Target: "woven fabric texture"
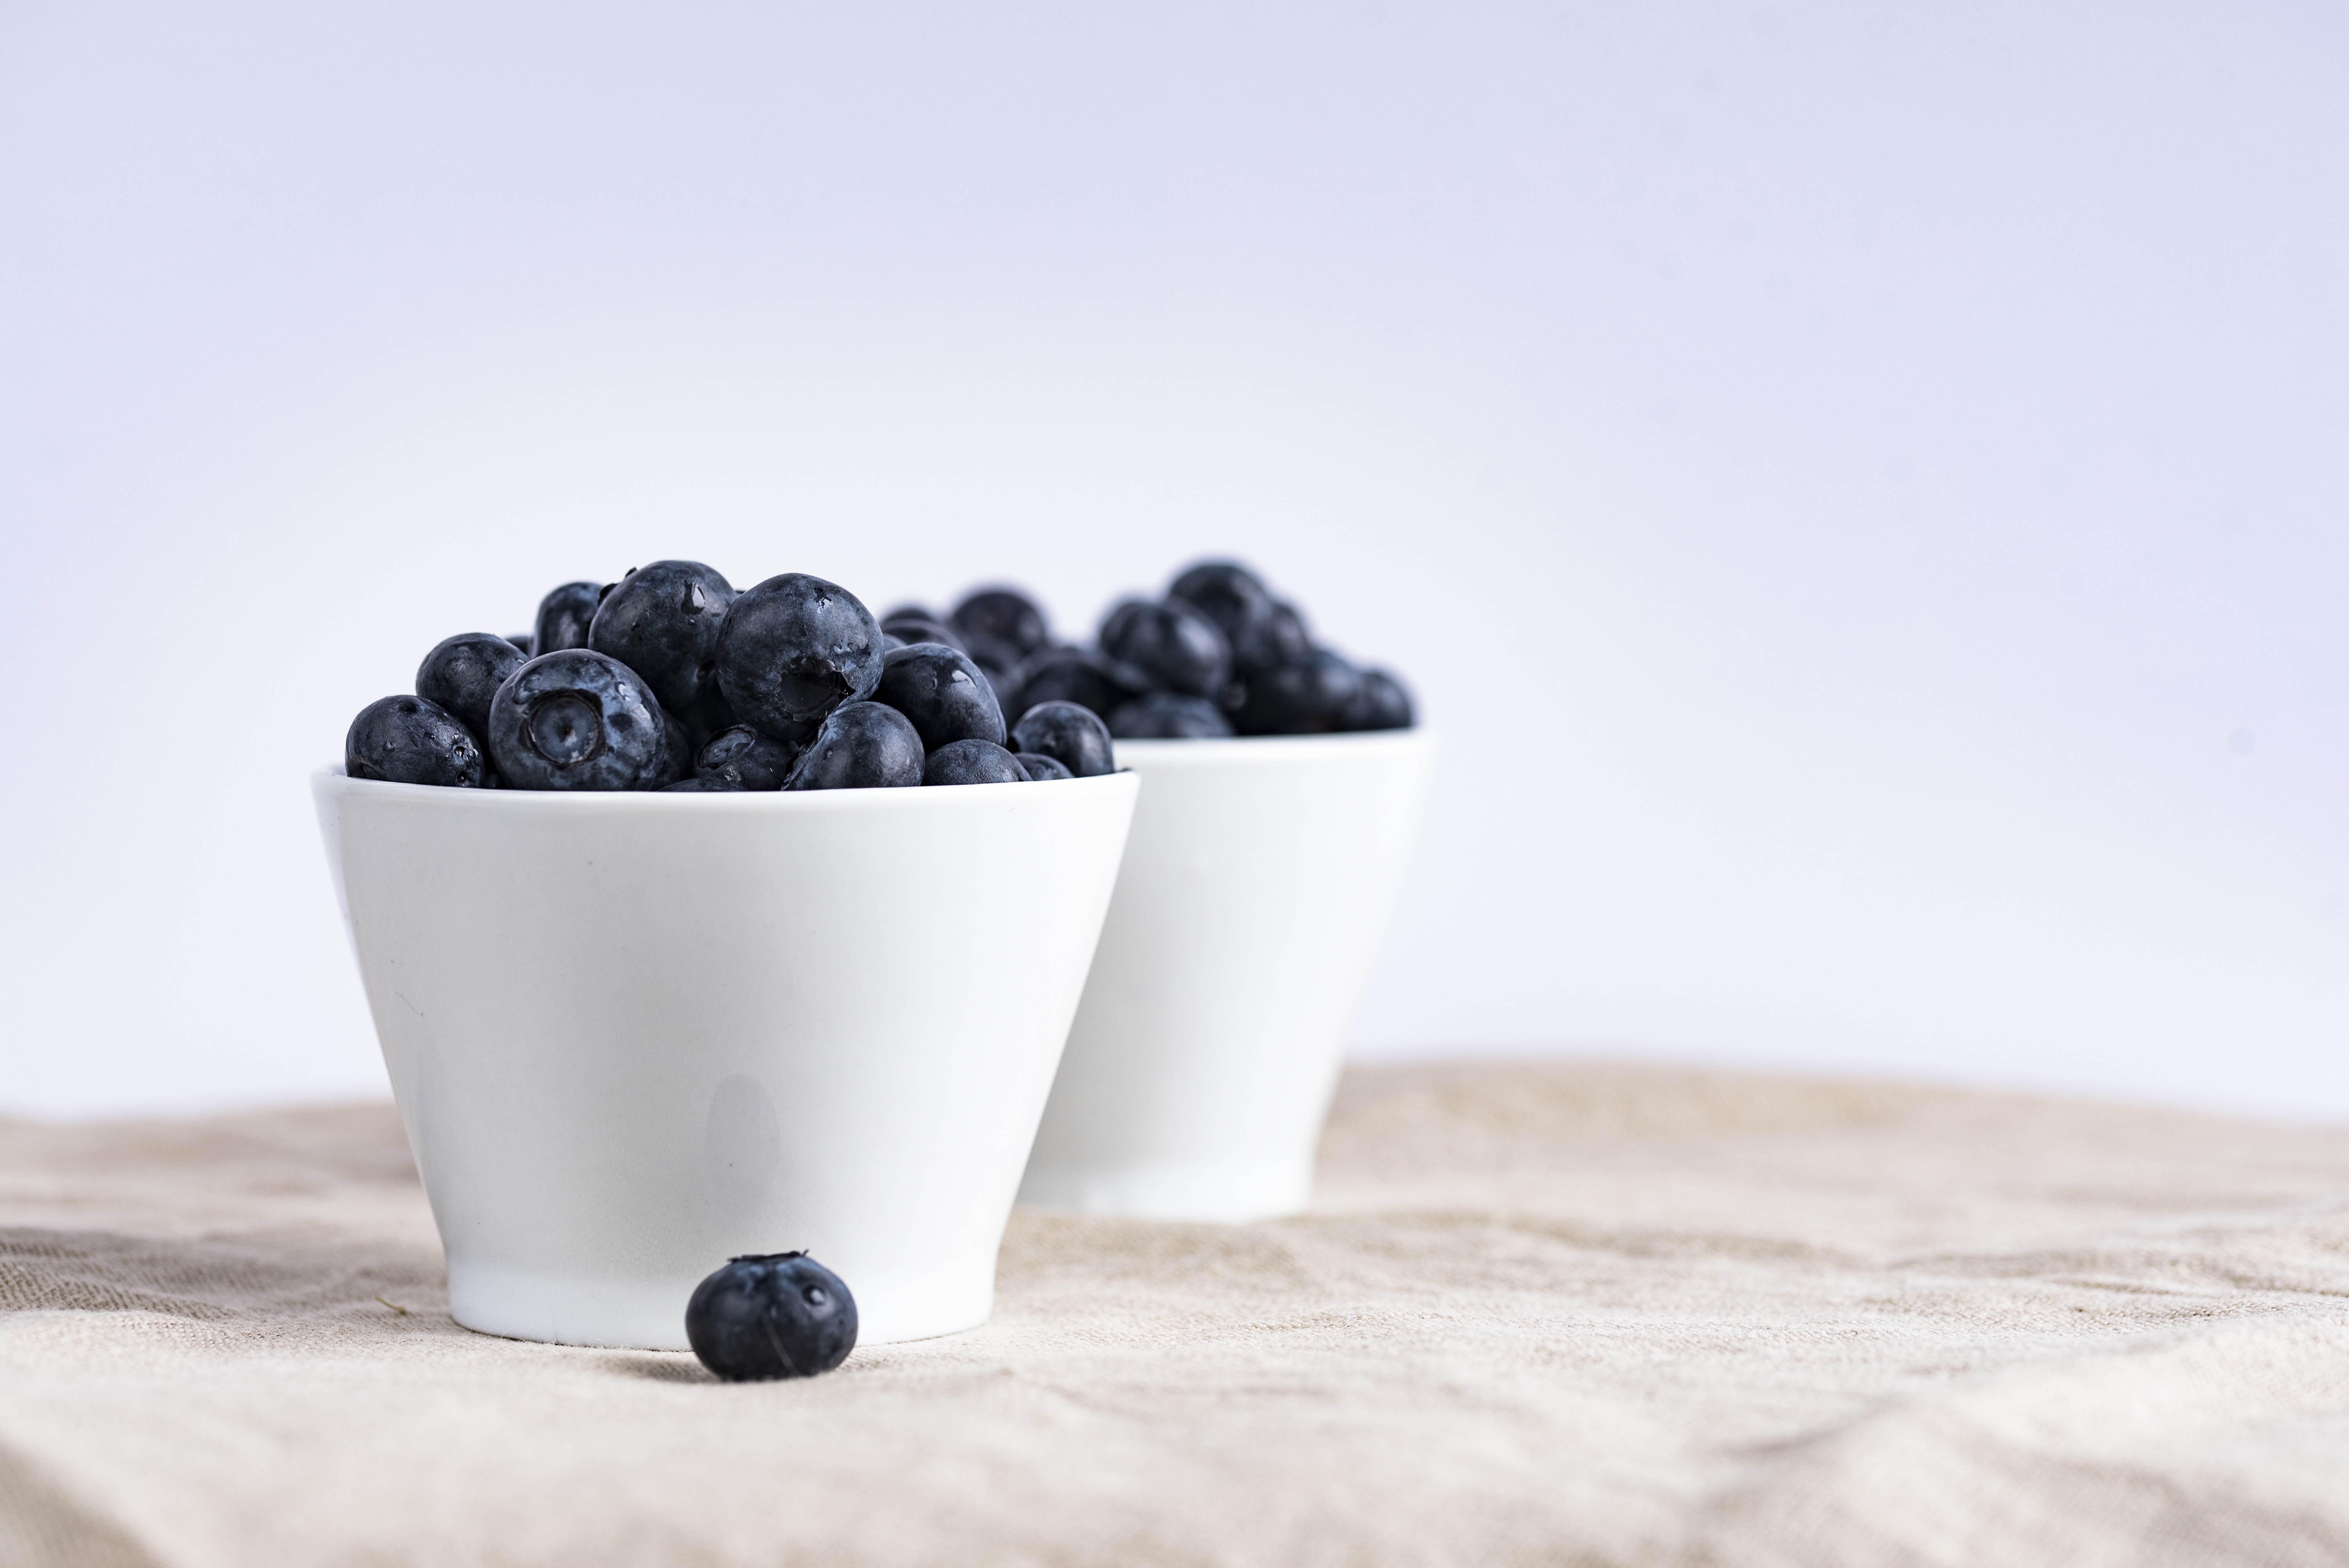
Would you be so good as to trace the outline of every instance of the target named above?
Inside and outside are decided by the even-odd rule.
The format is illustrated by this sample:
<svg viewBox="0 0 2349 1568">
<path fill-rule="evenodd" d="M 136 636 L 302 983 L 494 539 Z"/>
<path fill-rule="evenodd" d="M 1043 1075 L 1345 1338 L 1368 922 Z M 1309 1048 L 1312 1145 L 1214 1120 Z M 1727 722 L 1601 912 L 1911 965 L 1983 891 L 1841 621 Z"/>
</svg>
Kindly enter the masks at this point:
<svg viewBox="0 0 2349 1568">
<path fill-rule="evenodd" d="M 2349 1134 L 1937 1090 L 1572 1065 L 1357 1071 L 1334 1112 L 1312 1213 L 1249 1226 L 1140 1222 L 1022 1210 L 1009 1227 L 994 1321 L 966 1336 L 857 1352 L 837 1374 L 799 1384 L 717 1385 L 688 1356 L 540 1346 L 469 1334 L 447 1317 L 435 1235 L 393 1113 L 378 1106 L 88 1129 L 0 1124 L 0 1563 L 131 1568 L 662 1564 L 1774 1565 L 2337 1565 L 2349 1562 Z"/>
</svg>

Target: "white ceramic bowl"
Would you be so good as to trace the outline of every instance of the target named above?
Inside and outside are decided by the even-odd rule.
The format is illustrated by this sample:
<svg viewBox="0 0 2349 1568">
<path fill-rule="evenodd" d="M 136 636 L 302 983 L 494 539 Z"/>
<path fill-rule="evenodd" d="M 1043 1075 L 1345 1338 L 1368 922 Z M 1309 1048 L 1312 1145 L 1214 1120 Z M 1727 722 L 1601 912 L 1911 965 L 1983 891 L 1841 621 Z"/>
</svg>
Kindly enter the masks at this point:
<svg viewBox="0 0 2349 1568">
<path fill-rule="evenodd" d="M 1423 729 L 1339 736 L 1117 742 L 1115 758 L 1144 784 L 1107 922 L 1020 1191 L 1021 1202 L 1153 1217 L 1237 1221 L 1296 1212 L 1309 1193 L 1314 1152 L 1340 1068 L 1343 1038 L 1399 881 L 1433 766 L 1434 738 Z"/>
<path fill-rule="evenodd" d="M 512 1338 L 684 1349 L 683 1308 L 695 1284 L 732 1254 L 804 1249 L 842 1275 L 857 1297 L 863 1344 L 925 1337 L 977 1326 L 989 1314 L 999 1238 L 1102 926 L 1138 789 L 1132 774 L 1041 784 L 718 795 L 480 791 L 351 780 L 336 768 L 315 775 L 316 804 L 395 1094 L 445 1247 L 452 1315 L 464 1326 Z"/>
</svg>

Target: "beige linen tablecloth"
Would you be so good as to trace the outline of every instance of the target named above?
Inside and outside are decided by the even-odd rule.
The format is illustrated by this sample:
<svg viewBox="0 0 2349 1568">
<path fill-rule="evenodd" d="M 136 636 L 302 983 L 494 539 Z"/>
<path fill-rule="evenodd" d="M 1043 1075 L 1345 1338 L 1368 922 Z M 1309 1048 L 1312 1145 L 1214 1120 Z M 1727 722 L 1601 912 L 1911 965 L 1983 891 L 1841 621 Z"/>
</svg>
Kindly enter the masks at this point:
<svg viewBox="0 0 2349 1568">
<path fill-rule="evenodd" d="M 447 1318 L 436 1240 L 392 1112 L 370 1107 L 130 1127 L 0 1130 L 0 1563 L 100 1565 L 970 1563 L 2340 1564 L 2349 1562 L 2349 1139 L 2338 1133 L 1928 1090 L 1570 1065 L 1357 1072 L 1340 1099 L 1312 1214 L 1253 1226 L 1145 1223 L 1023 1211 L 1011 1222 L 994 1322 L 970 1335 L 859 1352 L 837 1374 L 801 1384 L 719 1386 L 685 1356 L 542 1346 L 471 1335 Z"/>
</svg>

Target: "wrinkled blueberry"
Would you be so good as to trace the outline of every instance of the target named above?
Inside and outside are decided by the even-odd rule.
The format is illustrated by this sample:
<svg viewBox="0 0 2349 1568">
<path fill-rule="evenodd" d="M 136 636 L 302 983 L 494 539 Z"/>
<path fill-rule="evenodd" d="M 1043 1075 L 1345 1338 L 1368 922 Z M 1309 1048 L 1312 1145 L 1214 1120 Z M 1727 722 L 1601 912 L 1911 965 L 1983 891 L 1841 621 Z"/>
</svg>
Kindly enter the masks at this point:
<svg viewBox="0 0 2349 1568">
<path fill-rule="evenodd" d="M 880 624 L 884 633 L 908 645 L 926 642 L 941 644 L 967 655 L 969 651 L 964 637 L 947 625 L 926 617 L 898 615 L 884 619 Z"/>
<path fill-rule="evenodd" d="M 508 635 L 505 640 L 511 643 L 527 657 L 534 655 L 535 641 L 534 635 L 530 633 L 521 633 Z"/>
<path fill-rule="evenodd" d="M 1241 648 L 1255 648 L 1264 642 L 1274 610 L 1274 599 L 1259 578 L 1245 567 L 1231 562 L 1207 562 L 1195 564 L 1176 576 L 1168 592 L 1169 597 L 1180 599 L 1197 609 L 1222 630 L 1237 660 Z"/>
<path fill-rule="evenodd" d="M 1324 650 L 1318 650 L 1246 676 L 1244 700 L 1232 716 L 1233 727 L 1243 735 L 1321 733 L 1344 728 L 1347 713 L 1356 699 L 1361 676 L 1342 657 Z"/>
<path fill-rule="evenodd" d="M 1082 705 L 1061 699 L 1036 704 L 1026 711 L 1012 730 L 1011 740 L 1019 752 L 1040 754 L 1054 758 L 1075 778 L 1093 777 L 1115 770 L 1111 732 L 1102 717 Z"/>
<path fill-rule="evenodd" d="M 573 648 L 540 655 L 527 663 L 499 689 L 492 707 L 488 740 L 491 754 L 507 784 L 518 789 L 621 790 L 655 789 L 673 778 L 667 720 L 640 677 L 616 660 L 587 649 Z"/>
<path fill-rule="evenodd" d="M 476 738 L 459 719 L 438 704 L 419 696 L 397 696 L 378 700 L 359 711 L 346 736 L 346 773 L 351 778 L 408 783 L 469 788 L 485 788 L 485 758 Z"/>
<path fill-rule="evenodd" d="M 916 786 L 921 783 L 925 758 L 920 738 L 910 720 L 895 709 L 879 702 L 855 701 L 838 707 L 828 716 L 799 759 L 783 788 L 792 790 Z"/>
<path fill-rule="evenodd" d="M 416 693 L 454 715 L 477 738 L 486 735 L 491 703 L 499 686 L 528 660 L 528 656 L 503 637 L 472 632 L 445 638 L 426 655 L 416 675 Z"/>
<path fill-rule="evenodd" d="M 1012 754 L 1030 781 L 1043 781 L 1070 779 L 1073 777 L 1069 769 L 1055 758 L 1039 753 L 1020 752 Z"/>
<path fill-rule="evenodd" d="M 1168 692 L 1150 693 L 1119 708 L 1107 722 L 1112 736 L 1123 739 L 1162 738 L 1208 738 L 1228 737 L 1234 733 L 1231 722 L 1215 703 L 1206 698 Z"/>
<path fill-rule="evenodd" d="M 928 754 L 920 781 L 926 786 L 942 786 L 1026 782 L 1030 779 L 1014 755 L 998 744 L 976 738 L 954 741 Z"/>
<path fill-rule="evenodd" d="M 588 646 L 624 663 L 642 677 L 664 709 L 683 724 L 698 743 L 735 722 L 715 681 L 718 634 L 735 592 L 721 573 L 697 561 L 664 560 L 632 571 L 605 596 L 591 623 Z"/>
<path fill-rule="evenodd" d="M 1340 727 L 1350 730 L 1366 731 L 1413 727 L 1413 715 L 1412 701 L 1405 688 L 1387 671 L 1376 669 L 1360 670 L 1355 695 L 1344 709 Z"/>
<path fill-rule="evenodd" d="M 1025 594 L 1004 586 L 978 590 L 966 596 L 951 613 L 950 622 L 968 639 L 1004 645 L 1010 651 L 1006 665 L 1015 665 L 1022 658 L 1044 647 L 1050 641 L 1049 624 L 1041 610 Z"/>
<path fill-rule="evenodd" d="M 1007 720 L 1036 705 L 1055 701 L 1071 701 L 1103 717 L 1141 693 L 1095 652 L 1058 647 L 1035 654 L 998 689 Z"/>
<path fill-rule="evenodd" d="M 912 720 L 926 752 L 968 738 L 1000 744 L 1006 737 L 1005 724 L 993 692 L 976 665 L 963 653 L 936 643 L 921 643 L 887 654 L 874 698 L 897 709 Z"/>
<path fill-rule="evenodd" d="M 1105 634 L 1101 652 L 1118 665 L 1139 672 L 1152 686 L 1187 696 L 1212 697 L 1221 693 L 1229 680 L 1232 661 L 1228 643 L 1215 623 L 1183 600 L 1143 605 L 1117 620 L 1113 639 Z"/>
<path fill-rule="evenodd" d="M 588 645 L 589 630 L 605 585 L 591 582 L 574 582 L 563 584 L 545 595 L 539 607 L 533 632 L 533 655 Z"/>
<path fill-rule="evenodd" d="M 835 1368 L 854 1349 L 858 1331 L 858 1313 L 850 1289 L 837 1275 L 802 1252 L 736 1257 L 697 1286 L 686 1308 L 685 1326 L 690 1345 L 701 1363 L 719 1377 L 731 1381 L 763 1380 L 812 1376 Z"/>
<path fill-rule="evenodd" d="M 693 767 L 697 779 L 722 783 L 729 789 L 750 790 L 781 789 L 798 755 L 799 748 L 761 735 L 748 726 L 737 726 L 719 734 L 702 748 Z"/>
<path fill-rule="evenodd" d="M 802 573 L 784 573 L 740 593 L 728 611 L 719 634 L 717 662 L 718 683 L 739 718 L 773 738 L 789 739 L 802 725 L 822 719 L 842 706 L 871 696 L 882 674 L 882 635 L 878 624 L 857 598 L 832 583 Z"/>
</svg>

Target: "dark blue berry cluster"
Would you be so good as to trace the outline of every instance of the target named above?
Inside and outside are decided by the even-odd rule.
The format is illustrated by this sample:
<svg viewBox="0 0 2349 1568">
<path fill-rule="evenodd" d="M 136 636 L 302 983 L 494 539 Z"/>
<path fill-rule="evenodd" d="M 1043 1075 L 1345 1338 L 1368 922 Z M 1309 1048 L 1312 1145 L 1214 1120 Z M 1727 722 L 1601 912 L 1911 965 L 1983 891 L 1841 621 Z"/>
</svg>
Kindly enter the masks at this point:
<svg viewBox="0 0 2349 1568">
<path fill-rule="evenodd" d="M 1124 600 L 1109 610 L 1091 647 L 1052 645 L 1032 603 L 1004 589 L 975 595 L 954 614 L 957 626 L 984 601 L 968 637 L 968 650 L 1005 697 L 1004 709 L 1024 713 L 1043 702 L 1072 703 L 1093 713 L 1120 738 L 1178 738 L 1303 734 L 1409 728 L 1414 721 L 1410 696 L 1385 670 L 1361 666 L 1313 641 L 1296 605 L 1275 596 L 1257 575 L 1236 562 L 1208 561 L 1178 573 L 1162 598 Z"/>
<path fill-rule="evenodd" d="M 1042 611 L 1022 593 L 997 586 L 970 593 L 946 616 L 906 605 L 876 619 L 852 593 L 817 577 L 788 573 L 741 591 L 698 562 L 662 560 L 608 583 L 568 583 L 547 593 L 528 634 L 461 634 L 436 645 L 419 669 L 414 695 L 383 698 L 360 713 L 347 736 L 346 768 L 352 777 L 460 787 L 701 792 L 1034 782 L 1111 772 L 1111 738 L 1189 738 L 1406 728 L 1413 723 L 1411 698 L 1391 674 L 1356 665 L 1313 641 L 1299 611 L 1236 562 L 1205 562 L 1181 573 L 1159 599 L 1121 601 L 1104 618 L 1092 647 L 1056 643 Z"/>
<path fill-rule="evenodd" d="M 567 583 L 546 595 L 529 634 L 460 634 L 434 646 L 419 669 L 414 695 L 387 697 L 364 708 L 347 733 L 346 769 L 354 778 L 470 788 L 717 792 L 1047 781 L 1106 773 L 1112 768 L 1107 727 L 1088 708 L 1049 703 L 1013 724 L 980 657 L 1012 664 L 1046 641 L 1042 615 L 1022 596 L 999 590 L 972 595 L 956 613 L 953 626 L 895 615 L 885 627 L 852 593 L 815 576 L 788 573 L 737 592 L 722 574 L 696 561 L 664 561 L 627 572 L 616 583 Z"/>
</svg>

